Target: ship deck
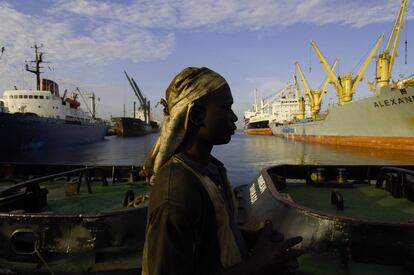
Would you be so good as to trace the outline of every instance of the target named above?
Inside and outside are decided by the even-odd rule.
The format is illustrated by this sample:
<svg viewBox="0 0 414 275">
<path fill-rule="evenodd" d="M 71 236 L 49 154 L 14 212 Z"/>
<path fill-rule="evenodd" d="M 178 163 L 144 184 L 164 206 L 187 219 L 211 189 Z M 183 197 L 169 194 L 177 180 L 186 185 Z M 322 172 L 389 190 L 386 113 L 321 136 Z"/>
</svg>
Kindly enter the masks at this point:
<svg viewBox="0 0 414 275">
<path fill-rule="evenodd" d="M 72 214 L 93 215 L 103 211 L 119 210 L 124 208 L 123 204 L 123 200 L 126 192 L 133 191 L 135 196 L 149 193 L 149 187 L 143 182 L 116 183 L 105 186 L 93 181 L 91 185 L 92 193 L 88 193 L 86 186 L 81 186 L 81 190 L 79 194 L 70 195 L 66 194 L 66 181 L 60 181 L 56 182 L 48 182 L 40 184 L 48 189 L 47 201 L 47 205 L 44 211 L 46 212 L 51 211 L 55 214 Z"/>
<path fill-rule="evenodd" d="M 283 190 L 283 193 L 288 193 L 295 203 L 322 213 L 326 213 L 331 215 L 342 216 L 358 219 L 365 220 L 389 222 L 402 222 L 413 221 L 414 215 L 414 203 L 405 198 L 395 198 L 385 189 L 376 188 L 374 184 L 355 184 L 350 188 L 324 187 L 317 187 L 305 184 L 305 181 L 295 181 L 287 183 L 287 188 Z M 339 210 L 331 202 L 331 194 L 336 191 L 343 195 L 344 206 L 344 210 Z"/>
</svg>

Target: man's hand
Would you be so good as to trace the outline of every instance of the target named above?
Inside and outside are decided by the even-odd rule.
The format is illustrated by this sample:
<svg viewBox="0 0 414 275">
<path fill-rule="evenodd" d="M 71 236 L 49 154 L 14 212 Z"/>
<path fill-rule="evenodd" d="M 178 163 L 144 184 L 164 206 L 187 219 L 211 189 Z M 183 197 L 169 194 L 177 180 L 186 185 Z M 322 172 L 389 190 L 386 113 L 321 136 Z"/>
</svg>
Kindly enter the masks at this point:
<svg viewBox="0 0 414 275">
<path fill-rule="evenodd" d="M 283 240 L 283 235 L 278 232 L 273 230 L 272 221 L 267 220 L 257 239 L 252 255 L 248 260 L 257 266 L 258 270 L 258 274 L 283 274 L 287 268 L 287 266 L 296 261 L 296 257 L 300 256 L 301 252 L 298 250 L 291 248 L 302 241 L 302 237 L 299 236 L 285 240 Z"/>
</svg>

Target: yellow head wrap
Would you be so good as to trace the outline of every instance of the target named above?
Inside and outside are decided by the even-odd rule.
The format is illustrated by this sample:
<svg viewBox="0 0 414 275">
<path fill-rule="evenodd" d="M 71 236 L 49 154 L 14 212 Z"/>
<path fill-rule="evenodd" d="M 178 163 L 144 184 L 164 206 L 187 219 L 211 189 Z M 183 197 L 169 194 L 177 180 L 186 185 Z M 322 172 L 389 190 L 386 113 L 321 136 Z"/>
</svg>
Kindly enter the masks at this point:
<svg viewBox="0 0 414 275">
<path fill-rule="evenodd" d="M 227 83 L 225 79 L 217 73 L 205 67 L 200 68 L 188 67 L 181 71 L 172 81 L 166 91 L 166 100 L 160 100 L 164 107 L 164 117 L 159 136 L 154 146 L 146 159 L 144 169 L 147 175 L 151 177 L 156 174 L 161 167 L 165 164 L 176 151 L 183 141 L 187 130 L 187 124 L 189 112 L 195 101 L 208 94 L 217 90 Z"/>
</svg>

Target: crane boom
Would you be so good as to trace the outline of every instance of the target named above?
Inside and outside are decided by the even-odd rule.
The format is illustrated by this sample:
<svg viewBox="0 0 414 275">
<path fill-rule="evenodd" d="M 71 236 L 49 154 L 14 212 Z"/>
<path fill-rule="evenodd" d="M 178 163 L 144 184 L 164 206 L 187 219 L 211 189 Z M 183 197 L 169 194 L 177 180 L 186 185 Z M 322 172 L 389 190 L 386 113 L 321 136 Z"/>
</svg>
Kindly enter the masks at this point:
<svg viewBox="0 0 414 275">
<path fill-rule="evenodd" d="M 322 92 L 318 102 L 316 103 L 319 104 L 320 104 L 323 98 L 323 97 L 327 91 L 329 82 L 329 78 L 327 78 L 324 84 L 323 84 L 321 92 Z M 339 59 L 340 58 L 336 57 L 334 62 L 331 68 L 332 71 L 334 71 L 339 60 Z"/>
<path fill-rule="evenodd" d="M 325 58 L 320 51 L 316 44 L 312 39 L 310 42 L 310 43 L 314 49 L 316 54 L 318 58 L 322 64 L 323 68 L 325 71 L 328 77 L 330 83 L 331 82 L 332 83 L 339 97 L 340 96 L 341 96 L 343 89 L 339 81 L 332 70 L 331 69 Z"/>
<path fill-rule="evenodd" d="M 355 78 L 353 81 L 353 86 L 352 84 L 351 92 L 354 92 L 359 83 L 363 78 L 365 72 L 372 59 L 384 37 L 384 33 L 381 34 L 381 35 L 374 46 L 371 50 L 368 56 L 362 65 Z"/>
<path fill-rule="evenodd" d="M 301 78 L 302 82 L 304 86 L 305 92 L 310 92 L 311 90 L 307 81 L 305 78 L 303 73 L 298 62 L 295 62 L 295 64 Z"/>
<path fill-rule="evenodd" d="M 397 54 L 397 50 L 401 32 L 403 25 L 404 14 L 406 9 L 407 4 L 407 0 L 402 0 L 399 12 L 388 41 L 385 49 L 379 53 L 377 58 L 376 75 L 376 83 L 379 88 L 388 86 L 391 78 L 394 64 Z"/>
<path fill-rule="evenodd" d="M 386 51 L 390 52 L 391 48 L 391 45 L 395 43 L 392 42 L 395 41 L 395 38 L 396 40 L 398 35 L 399 37 L 400 30 L 399 30 L 401 25 L 402 25 L 404 14 L 407 2 L 407 0 L 402 0 L 402 4 L 401 4 L 399 12 L 388 41 L 386 46 L 385 51 Z"/>
<path fill-rule="evenodd" d="M 141 106 L 145 105 L 144 104 L 144 102 L 143 102 L 135 88 L 133 83 L 131 79 L 127 73 L 126 72 L 125 70 L 124 72 L 127 78 L 129 83 L 130 83 L 130 85 L 139 101 L 140 101 Z"/>
<path fill-rule="evenodd" d="M 305 92 L 308 96 L 310 101 L 311 106 L 314 106 L 314 101 L 313 96 L 307 81 L 302 71 L 298 62 L 295 63 L 295 64 L 301 78 L 304 88 Z"/>
<path fill-rule="evenodd" d="M 299 97 L 300 95 L 301 97 L 300 88 L 297 81 L 296 75 L 294 75 L 294 81 L 295 93 L 297 100 Z"/>
<path fill-rule="evenodd" d="M 143 95 L 138 86 L 133 78 L 131 78 L 131 80 L 135 89 L 136 92 L 139 97 L 140 101 L 143 102 L 143 105 L 146 105 L 146 101 L 147 101 L 145 97 Z"/>
<path fill-rule="evenodd" d="M 393 48 L 390 61 L 389 70 L 389 74 L 391 75 L 393 68 L 394 62 L 397 55 L 397 50 L 400 36 L 402 28 L 403 28 L 403 23 L 404 13 L 406 8 L 407 2 L 407 0 L 403 0 L 402 4 L 400 8 L 399 14 L 396 21 L 392 32 L 395 33 L 395 40 L 394 38 Z M 387 42 L 390 43 L 390 42 L 391 41 Z M 391 40 L 391 35 L 390 38 Z"/>
<path fill-rule="evenodd" d="M 352 72 L 342 75 L 337 78 L 334 73 L 332 69 L 331 69 L 314 41 L 310 42 L 314 49 L 317 56 L 322 64 L 323 68 L 327 74 L 329 80 L 333 85 L 337 93 L 339 98 L 339 102 L 341 105 L 348 102 L 352 101 L 352 97 L 355 90 L 359 83 L 362 79 L 365 72 L 374 55 L 378 48 L 385 34 L 381 34 L 381 35 L 377 41 L 367 57 L 361 66 L 355 78 L 353 78 L 353 74 Z"/>
</svg>

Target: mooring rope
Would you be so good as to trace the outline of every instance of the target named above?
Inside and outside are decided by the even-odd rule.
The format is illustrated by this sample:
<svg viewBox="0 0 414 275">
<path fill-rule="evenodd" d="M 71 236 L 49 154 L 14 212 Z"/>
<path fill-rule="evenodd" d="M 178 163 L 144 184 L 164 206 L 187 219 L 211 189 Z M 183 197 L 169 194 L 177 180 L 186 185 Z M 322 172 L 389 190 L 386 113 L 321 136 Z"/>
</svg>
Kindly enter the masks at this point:
<svg viewBox="0 0 414 275">
<path fill-rule="evenodd" d="M 41 255 L 36 246 L 35 248 L 35 252 L 44 265 L 51 275 L 55 275 L 55 274 L 47 263 Z"/>
</svg>

